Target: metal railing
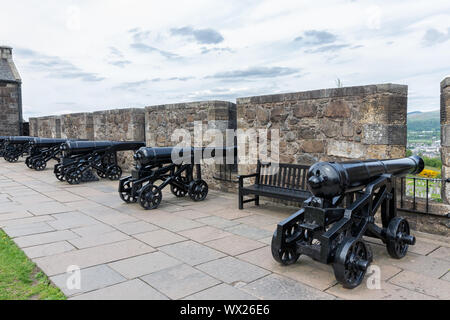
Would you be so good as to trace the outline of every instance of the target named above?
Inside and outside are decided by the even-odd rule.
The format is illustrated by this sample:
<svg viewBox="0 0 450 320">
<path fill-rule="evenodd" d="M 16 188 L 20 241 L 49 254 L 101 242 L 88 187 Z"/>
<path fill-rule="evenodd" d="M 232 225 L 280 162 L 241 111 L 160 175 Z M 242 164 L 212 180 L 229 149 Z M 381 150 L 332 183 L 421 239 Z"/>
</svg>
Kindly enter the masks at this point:
<svg viewBox="0 0 450 320">
<path fill-rule="evenodd" d="M 405 177 L 396 181 L 397 187 L 400 182 L 400 194 L 399 209 L 417 213 L 425 213 L 430 214 L 430 205 L 444 202 L 443 201 L 442 196 L 443 184 L 450 183 L 450 179 L 423 178 L 419 177 Z"/>
</svg>

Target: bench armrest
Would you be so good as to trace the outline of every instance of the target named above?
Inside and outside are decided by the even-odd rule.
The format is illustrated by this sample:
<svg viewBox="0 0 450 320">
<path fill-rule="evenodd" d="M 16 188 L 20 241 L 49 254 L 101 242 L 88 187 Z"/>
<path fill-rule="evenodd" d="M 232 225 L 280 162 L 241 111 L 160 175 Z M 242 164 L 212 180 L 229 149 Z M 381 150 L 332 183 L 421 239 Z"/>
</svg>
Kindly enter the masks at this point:
<svg viewBox="0 0 450 320">
<path fill-rule="evenodd" d="M 239 187 L 242 188 L 243 186 L 243 180 L 247 178 L 257 177 L 258 175 L 258 173 L 252 173 L 254 174 L 242 175 L 237 176 L 237 177 L 239 181 Z"/>
</svg>

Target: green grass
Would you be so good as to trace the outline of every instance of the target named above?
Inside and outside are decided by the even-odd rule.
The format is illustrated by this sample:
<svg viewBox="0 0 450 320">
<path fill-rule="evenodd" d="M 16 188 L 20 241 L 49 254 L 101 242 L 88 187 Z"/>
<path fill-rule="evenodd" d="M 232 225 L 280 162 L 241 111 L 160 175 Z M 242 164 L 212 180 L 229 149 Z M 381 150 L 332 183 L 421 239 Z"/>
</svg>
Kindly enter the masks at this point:
<svg viewBox="0 0 450 320">
<path fill-rule="evenodd" d="M 17 247 L 13 241 L 0 229 L 0 300 L 62 300 L 67 299 L 59 289 L 52 285 L 46 275 L 39 271 L 35 264 L 30 260 L 21 249 Z"/>
</svg>

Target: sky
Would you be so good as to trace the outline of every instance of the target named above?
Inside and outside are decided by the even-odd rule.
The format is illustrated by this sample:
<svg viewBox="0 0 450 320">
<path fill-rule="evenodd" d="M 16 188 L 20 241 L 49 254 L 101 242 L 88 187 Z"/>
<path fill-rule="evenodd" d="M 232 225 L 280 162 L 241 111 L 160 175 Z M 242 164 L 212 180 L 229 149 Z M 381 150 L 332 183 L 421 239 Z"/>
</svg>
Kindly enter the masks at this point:
<svg viewBox="0 0 450 320">
<path fill-rule="evenodd" d="M 440 81 L 450 74 L 450 0 L 376 0 L 323 0 L 319 1 L 285 0 L 191 0 L 187 1 L 119 0 L 30 0 L 22 1 L 0 0 L 0 45 L 13 46 L 13 57 L 23 81 L 23 98 L 24 118 L 54 114 L 149 106 L 161 104 L 207 100 L 234 101 L 238 97 L 302 91 L 336 87 L 339 82 L 346 86 L 386 83 L 405 84 L 409 86 L 408 112 L 439 110 Z"/>
</svg>

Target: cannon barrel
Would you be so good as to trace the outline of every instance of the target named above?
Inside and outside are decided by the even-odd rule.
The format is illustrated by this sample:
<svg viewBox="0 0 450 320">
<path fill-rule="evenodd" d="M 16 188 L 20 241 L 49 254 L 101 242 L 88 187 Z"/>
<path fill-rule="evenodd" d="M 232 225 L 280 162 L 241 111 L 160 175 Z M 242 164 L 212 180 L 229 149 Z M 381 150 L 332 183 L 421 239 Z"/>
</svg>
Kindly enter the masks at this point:
<svg viewBox="0 0 450 320">
<path fill-rule="evenodd" d="M 216 150 L 222 150 L 224 158 L 232 152 L 234 157 L 237 153 L 236 147 L 217 147 L 219 148 L 211 147 L 142 147 L 135 153 L 134 158 L 137 163 L 141 165 L 162 164 L 171 163 L 175 160 L 190 161 L 197 152 L 201 158 L 207 158 L 216 157 Z M 173 156 L 178 158 L 174 160 Z"/>
<path fill-rule="evenodd" d="M 107 149 L 113 151 L 120 151 L 135 150 L 143 146 L 145 146 L 145 142 L 131 141 L 67 141 L 60 146 L 63 152 L 65 157 L 72 155 L 89 153 L 95 151 L 105 150 Z"/>
<path fill-rule="evenodd" d="M 51 147 L 62 144 L 63 143 L 69 140 L 65 139 L 51 138 L 36 138 L 30 143 L 34 146 L 39 147 Z"/>
<path fill-rule="evenodd" d="M 4 140 L 10 144 L 23 144 L 35 141 L 35 140 L 39 138 L 34 137 L 24 136 L 11 136 Z"/>
<path fill-rule="evenodd" d="M 419 174 L 424 168 L 424 163 L 423 159 L 417 156 L 413 156 L 406 158 L 395 159 L 389 160 L 375 160 L 342 162 L 320 162 L 311 166 L 308 173 L 308 189 L 317 197 L 321 197 L 330 199 L 342 194 L 362 189 L 370 182 L 374 180 L 383 174 L 391 174 L 397 177 L 404 176 L 408 174 Z"/>
</svg>

